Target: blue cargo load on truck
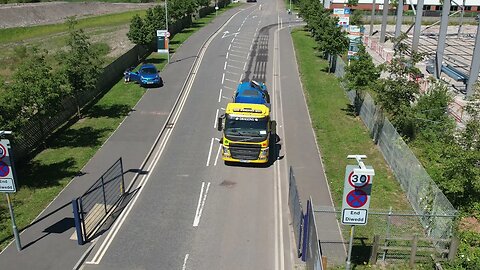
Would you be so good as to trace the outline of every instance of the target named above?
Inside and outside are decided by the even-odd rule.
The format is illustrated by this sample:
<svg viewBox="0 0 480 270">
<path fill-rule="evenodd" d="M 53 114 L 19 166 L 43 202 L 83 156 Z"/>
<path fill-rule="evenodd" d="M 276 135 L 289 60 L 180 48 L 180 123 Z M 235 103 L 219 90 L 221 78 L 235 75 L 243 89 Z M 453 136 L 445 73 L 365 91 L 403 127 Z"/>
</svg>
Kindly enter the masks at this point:
<svg viewBox="0 0 480 270">
<path fill-rule="evenodd" d="M 251 81 L 249 82 L 244 82 L 239 84 L 235 93 L 234 98 L 234 103 L 262 104 L 270 104 L 270 99 L 265 83 L 259 83 L 255 81 Z"/>
</svg>

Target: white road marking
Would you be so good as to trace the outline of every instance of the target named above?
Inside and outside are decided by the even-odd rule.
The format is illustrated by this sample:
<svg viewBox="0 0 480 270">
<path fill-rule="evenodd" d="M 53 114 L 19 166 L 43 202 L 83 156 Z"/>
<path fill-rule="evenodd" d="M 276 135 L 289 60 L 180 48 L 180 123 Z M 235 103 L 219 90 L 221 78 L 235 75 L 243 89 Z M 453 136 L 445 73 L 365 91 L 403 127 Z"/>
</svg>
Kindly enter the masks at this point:
<svg viewBox="0 0 480 270">
<path fill-rule="evenodd" d="M 230 50 L 232 45 L 231 43 L 228 48 L 228 50 Z M 228 51 L 227 53 L 227 59 L 228 57 Z"/>
<path fill-rule="evenodd" d="M 243 70 L 246 71 L 246 67 L 247 63 L 246 61 L 244 64 Z"/>
<path fill-rule="evenodd" d="M 246 47 L 238 46 L 233 46 L 235 45 L 232 46 L 231 44 L 231 48 L 245 49 L 246 49 Z"/>
<path fill-rule="evenodd" d="M 219 109 L 216 109 L 216 115 L 214 123 L 214 129 L 218 128 L 217 127 L 217 121 L 218 117 Z"/>
<path fill-rule="evenodd" d="M 232 44 L 242 45 L 246 45 L 250 43 L 251 42 L 244 42 L 232 41 Z"/>
<path fill-rule="evenodd" d="M 241 73 L 238 73 L 230 71 L 227 70 L 226 73 L 229 74 L 234 75 L 238 75 Z"/>
<path fill-rule="evenodd" d="M 233 50 L 232 48 L 231 52 L 241 53 L 242 54 L 246 54 L 247 52 L 237 50 Z"/>
<path fill-rule="evenodd" d="M 218 158 L 219 160 L 219 155 L 221 150 L 221 146 L 222 146 L 220 143 L 219 145 L 216 157 L 214 162 L 214 166 L 218 165 L 217 164 Z"/>
<path fill-rule="evenodd" d="M 227 65 L 227 67 L 232 68 L 243 70 L 241 67 L 237 67 L 232 65 Z"/>
<path fill-rule="evenodd" d="M 242 73 L 239 80 L 241 82 L 243 78 L 244 74 Z"/>
<path fill-rule="evenodd" d="M 244 58 L 244 56 L 234 54 L 230 54 L 230 56 L 232 56 L 240 58 Z M 231 60 L 231 59 L 230 58 L 230 60 Z"/>
<path fill-rule="evenodd" d="M 234 90 L 234 88 L 228 86 L 224 86 L 224 88 L 232 90 Z"/>
<path fill-rule="evenodd" d="M 244 61 L 232 59 L 228 59 L 233 62 L 244 63 Z"/>
<path fill-rule="evenodd" d="M 225 61 L 224 66 L 224 70 L 226 70 L 227 65 L 227 61 Z"/>
<path fill-rule="evenodd" d="M 234 80 L 228 78 L 227 78 L 224 80 L 236 83 L 239 82 Z"/>
<path fill-rule="evenodd" d="M 221 81 L 222 85 L 224 84 L 225 74 L 226 73 L 223 73 L 222 78 L 222 83 Z"/>
<path fill-rule="evenodd" d="M 222 96 L 222 98 L 229 100 L 232 98 L 230 97 Z"/>
<path fill-rule="evenodd" d="M 213 139 L 212 137 L 210 146 L 207 159 L 206 166 L 209 166 L 210 159 L 211 157 L 211 153 L 213 145 L 214 137 Z"/>
<path fill-rule="evenodd" d="M 226 58 L 227 60 L 229 56 L 229 52 L 227 52 L 226 54 Z"/>
<path fill-rule="evenodd" d="M 202 182 L 202 185 L 200 194 L 199 198 L 196 212 L 193 224 L 193 227 L 197 227 L 199 224 L 200 220 L 203 210 L 208 193 L 209 189 L 211 183 L 209 182 L 207 183 L 205 191 L 205 195 L 204 192 L 205 182 Z"/>
<path fill-rule="evenodd" d="M 189 254 L 186 254 L 184 260 L 183 267 L 182 265 L 182 270 L 186 270 L 186 266 L 188 258 L 189 258 Z"/>
<path fill-rule="evenodd" d="M 218 102 L 220 102 L 222 93 L 222 89 L 220 89 L 219 94 Z M 218 109 L 217 110 L 218 112 Z"/>
</svg>

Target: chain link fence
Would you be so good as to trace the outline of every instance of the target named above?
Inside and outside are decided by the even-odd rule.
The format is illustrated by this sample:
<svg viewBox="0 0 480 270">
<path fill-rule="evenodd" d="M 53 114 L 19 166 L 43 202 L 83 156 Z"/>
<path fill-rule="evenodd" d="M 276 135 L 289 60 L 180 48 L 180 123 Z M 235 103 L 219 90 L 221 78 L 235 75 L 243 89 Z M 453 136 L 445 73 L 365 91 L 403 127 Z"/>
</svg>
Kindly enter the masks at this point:
<svg viewBox="0 0 480 270">
<path fill-rule="evenodd" d="M 370 209 L 368 213 L 368 220 L 366 226 L 356 226 L 352 251 L 352 263 L 359 265 L 381 261 L 384 263 L 408 263 L 412 257 L 412 249 L 414 253 L 413 259 L 417 262 L 432 262 L 432 256 L 437 259 L 445 259 L 449 256 L 450 252 L 451 241 L 450 237 L 442 238 L 438 238 L 430 236 L 426 237 L 427 232 L 421 221 L 424 217 L 412 211 Z M 329 215 L 335 214 L 338 220 L 341 220 L 341 211 L 329 206 L 314 206 L 315 217 L 319 222 Z M 341 243 L 334 243 L 324 242 L 320 238 L 320 245 L 322 249 L 332 248 L 331 245 L 336 245 Z M 344 239 L 349 239 L 350 226 L 341 226 Z M 432 219 L 448 221 L 452 219 L 452 216 L 435 215 L 431 217 Z M 451 252 L 455 253 L 457 247 L 454 247 Z M 415 237 L 417 239 L 414 246 Z"/>
<path fill-rule="evenodd" d="M 384 157 L 406 194 L 416 215 L 415 216 L 423 227 L 426 235 L 433 238 L 450 238 L 453 232 L 453 226 L 454 220 L 457 214 L 456 210 L 428 174 L 419 161 L 387 118 L 383 114 L 382 110 L 378 108 L 368 93 L 364 97 L 360 102 L 359 106 L 360 116 L 367 127 L 373 139 L 378 145 Z M 335 71 L 335 75 L 340 78 L 344 76 L 345 72 L 345 64 L 342 59 L 338 57 Z M 346 93 L 353 105 L 359 101 L 355 91 L 350 91 Z M 439 248 L 442 245 L 438 243 Z"/>
</svg>

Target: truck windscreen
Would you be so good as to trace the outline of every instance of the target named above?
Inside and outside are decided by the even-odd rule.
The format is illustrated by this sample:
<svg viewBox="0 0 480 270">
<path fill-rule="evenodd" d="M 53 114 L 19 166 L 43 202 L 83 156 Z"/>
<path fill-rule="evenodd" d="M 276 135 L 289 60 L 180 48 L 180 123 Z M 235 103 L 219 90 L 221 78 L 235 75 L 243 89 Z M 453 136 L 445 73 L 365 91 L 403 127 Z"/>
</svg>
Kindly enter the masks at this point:
<svg viewBox="0 0 480 270">
<path fill-rule="evenodd" d="M 240 140 L 244 141 L 259 142 L 263 141 L 267 138 L 268 134 L 268 119 L 266 118 L 239 117 L 236 116 L 227 116 L 225 124 L 225 136 L 232 141 L 236 141 Z"/>
</svg>

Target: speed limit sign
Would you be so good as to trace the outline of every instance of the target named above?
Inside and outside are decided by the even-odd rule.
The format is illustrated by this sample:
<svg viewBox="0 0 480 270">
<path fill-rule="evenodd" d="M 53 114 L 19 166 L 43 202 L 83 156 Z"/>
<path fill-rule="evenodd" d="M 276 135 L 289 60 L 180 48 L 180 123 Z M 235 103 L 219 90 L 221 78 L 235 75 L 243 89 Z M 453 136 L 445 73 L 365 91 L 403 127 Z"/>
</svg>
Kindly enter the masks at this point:
<svg viewBox="0 0 480 270">
<path fill-rule="evenodd" d="M 355 172 L 353 170 L 349 175 L 348 177 L 348 181 L 351 186 L 355 188 L 361 188 L 369 184 L 371 179 L 371 176 L 369 175 L 359 174 L 355 174 Z"/>
</svg>

